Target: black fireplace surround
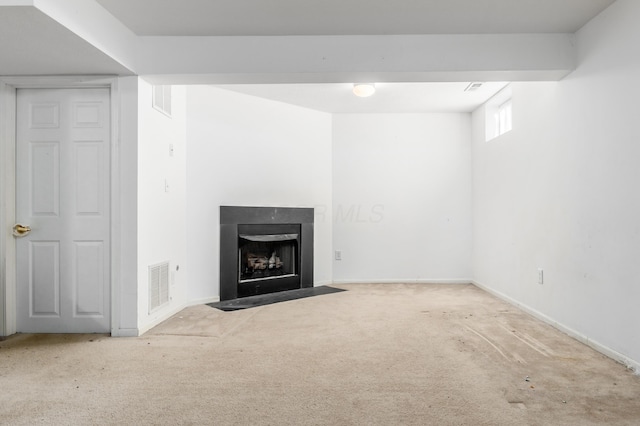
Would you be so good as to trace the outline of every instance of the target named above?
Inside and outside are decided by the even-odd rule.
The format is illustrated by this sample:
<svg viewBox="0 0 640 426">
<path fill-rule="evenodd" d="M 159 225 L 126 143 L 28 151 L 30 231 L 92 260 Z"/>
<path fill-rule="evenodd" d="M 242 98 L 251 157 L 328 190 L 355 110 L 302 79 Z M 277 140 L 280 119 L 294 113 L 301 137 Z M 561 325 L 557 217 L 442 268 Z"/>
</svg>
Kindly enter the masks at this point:
<svg viewBox="0 0 640 426">
<path fill-rule="evenodd" d="M 256 295 L 309 287 L 313 287 L 313 242 L 314 208 L 264 207 L 220 206 L 220 301 Z"/>
</svg>

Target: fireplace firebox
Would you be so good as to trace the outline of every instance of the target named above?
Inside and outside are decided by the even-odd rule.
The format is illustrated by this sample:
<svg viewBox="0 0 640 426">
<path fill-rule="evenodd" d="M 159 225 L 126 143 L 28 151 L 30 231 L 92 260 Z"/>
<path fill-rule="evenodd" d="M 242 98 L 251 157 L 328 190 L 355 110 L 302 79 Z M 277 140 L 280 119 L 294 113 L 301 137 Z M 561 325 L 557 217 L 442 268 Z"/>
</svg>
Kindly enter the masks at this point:
<svg viewBox="0 0 640 426">
<path fill-rule="evenodd" d="M 313 286 L 313 208 L 243 207 L 220 206 L 220 301 L 250 296 Z"/>
<path fill-rule="evenodd" d="M 242 297 L 260 294 L 267 292 L 286 290 L 300 288 L 298 271 L 300 228 L 300 224 L 288 225 L 271 224 L 247 225 L 240 224 L 238 228 L 238 245 L 239 249 L 238 276 L 238 297 Z"/>
</svg>

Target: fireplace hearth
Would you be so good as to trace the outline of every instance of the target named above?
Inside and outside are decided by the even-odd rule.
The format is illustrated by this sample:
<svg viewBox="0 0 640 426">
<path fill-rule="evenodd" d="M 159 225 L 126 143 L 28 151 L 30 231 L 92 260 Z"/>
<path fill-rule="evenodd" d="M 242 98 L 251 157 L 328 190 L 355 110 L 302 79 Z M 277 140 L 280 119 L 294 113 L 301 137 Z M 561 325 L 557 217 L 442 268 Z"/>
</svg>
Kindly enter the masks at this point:
<svg viewBox="0 0 640 426">
<path fill-rule="evenodd" d="M 308 287 L 313 287 L 313 208 L 251 207 L 220 206 L 220 301 Z"/>
</svg>

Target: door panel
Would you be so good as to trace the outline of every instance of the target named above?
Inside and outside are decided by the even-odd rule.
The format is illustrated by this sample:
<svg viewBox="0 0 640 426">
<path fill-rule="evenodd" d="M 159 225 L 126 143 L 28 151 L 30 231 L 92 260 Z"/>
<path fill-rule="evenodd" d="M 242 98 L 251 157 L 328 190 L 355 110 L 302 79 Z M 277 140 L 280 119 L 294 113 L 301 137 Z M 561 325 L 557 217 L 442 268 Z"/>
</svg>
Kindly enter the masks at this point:
<svg viewBox="0 0 640 426">
<path fill-rule="evenodd" d="M 104 280 L 104 274 L 102 262 L 104 258 L 103 242 L 97 241 L 93 242 L 89 241 L 76 241 L 74 244 L 74 272 L 73 281 L 75 293 L 74 306 L 74 316 L 87 316 L 102 315 L 103 302 L 102 297 L 102 290 L 105 285 Z"/>
<path fill-rule="evenodd" d="M 29 189 L 31 196 L 30 212 L 31 216 L 58 216 L 60 196 L 59 191 L 59 165 L 60 161 L 59 150 L 59 141 L 51 142 L 29 141 L 29 167 L 31 171 L 31 181 Z"/>
<path fill-rule="evenodd" d="M 29 274 L 28 281 L 29 285 L 30 315 L 34 317 L 59 317 L 60 313 L 60 275 L 59 271 L 60 261 L 59 251 L 60 246 L 58 242 L 29 241 Z"/>
<path fill-rule="evenodd" d="M 110 114 L 108 89 L 20 89 L 17 94 L 16 201 L 16 215 L 18 223 L 31 226 L 31 232 L 25 236 L 16 238 L 17 266 L 17 330 L 21 332 L 106 332 L 110 330 L 110 243 L 109 190 Z"/>
</svg>

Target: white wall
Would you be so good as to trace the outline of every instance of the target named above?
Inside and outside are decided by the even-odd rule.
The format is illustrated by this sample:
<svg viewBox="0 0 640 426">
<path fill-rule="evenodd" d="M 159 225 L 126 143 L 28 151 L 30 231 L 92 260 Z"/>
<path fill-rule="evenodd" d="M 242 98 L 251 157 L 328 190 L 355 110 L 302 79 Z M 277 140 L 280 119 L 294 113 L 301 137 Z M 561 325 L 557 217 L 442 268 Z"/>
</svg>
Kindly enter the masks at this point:
<svg viewBox="0 0 640 426">
<path fill-rule="evenodd" d="M 334 249 L 342 251 L 342 260 L 334 262 L 334 282 L 413 281 L 469 281 L 471 277 L 471 199 L 470 114 L 340 114 L 333 117 L 333 214 L 334 226 L 333 233 Z"/>
<path fill-rule="evenodd" d="M 126 77 L 118 79 L 114 102 L 118 105 L 116 109 L 118 116 L 114 117 L 115 125 L 111 125 L 117 133 L 118 142 L 113 152 L 112 161 L 118 161 L 119 175 L 111 178 L 120 196 L 113 202 L 117 205 L 112 206 L 114 229 L 112 244 L 112 262 L 116 265 L 115 272 L 120 276 L 112 275 L 112 292 L 118 300 L 112 300 L 112 313 L 115 319 L 112 331 L 112 336 L 135 336 L 139 334 L 138 321 L 138 243 L 138 181 L 138 81 L 138 77 Z"/>
<path fill-rule="evenodd" d="M 138 148 L 138 309 L 139 326 L 141 333 L 186 305 L 187 284 L 186 241 L 187 236 L 186 215 L 186 88 L 175 85 L 172 90 L 172 114 L 171 119 L 152 107 L 152 86 L 140 78 L 138 93 L 139 97 L 138 114 L 139 125 Z M 148 266 L 168 261 L 170 274 L 169 303 L 149 314 Z M 173 144 L 173 154 L 169 151 Z M 165 191 L 165 181 L 169 190 Z"/>
<path fill-rule="evenodd" d="M 187 88 L 187 203 L 189 278 L 189 300 L 193 302 L 211 300 L 219 297 L 219 206 L 224 205 L 317 207 L 314 237 L 314 285 L 325 284 L 331 282 L 331 221 L 325 219 L 323 212 L 331 210 L 331 115 L 207 86 L 192 86 Z"/>
<path fill-rule="evenodd" d="M 612 355 L 636 366 L 640 365 L 640 310 L 637 305 L 640 298 L 640 192 L 640 128 L 638 124 L 640 57 L 637 53 L 640 40 L 640 1 L 619 0 L 577 33 L 578 67 L 574 73 L 558 83 L 513 83 L 514 131 L 488 142 L 484 142 L 484 108 L 473 114 L 473 217 L 474 239 L 473 257 L 474 277 L 478 283 L 512 299 Z M 538 285 L 537 267 L 544 269 L 544 284 Z"/>
</svg>

